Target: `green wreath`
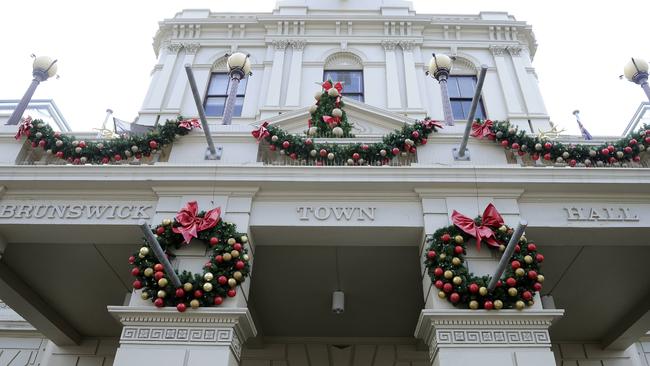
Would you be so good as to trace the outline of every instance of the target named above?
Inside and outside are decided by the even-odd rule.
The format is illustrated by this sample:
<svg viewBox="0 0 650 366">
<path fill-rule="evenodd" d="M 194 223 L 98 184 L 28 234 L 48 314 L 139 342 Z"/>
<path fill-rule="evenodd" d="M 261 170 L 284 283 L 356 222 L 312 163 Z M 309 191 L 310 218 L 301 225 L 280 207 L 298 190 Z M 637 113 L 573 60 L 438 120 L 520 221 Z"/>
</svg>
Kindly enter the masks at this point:
<svg viewBox="0 0 650 366">
<path fill-rule="evenodd" d="M 187 232 L 182 233 L 183 226 L 179 220 L 181 213 L 189 208 L 194 207 L 194 216 L 190 218 L 193 222 L 201 222 L 216 212 L 216 225 L 202 230 L 196 230 L 196 238 L 204 243 L 210 250 L 209 260 L 204 266 L 203 274 L 193 273 L 186 271 L 176 272 L 182 284 L 178 289 L 174 287 L 160 262 L 147 242 L 129 258 L 129 263 L 134 266 L 131 272 L 134 277 L 133 288 L 142 291 L 141 296 L 143 300 L 151 299 L 156 307 L 174 306 L 182 313 L 189 307 L 194 309 L 222 304 L 227 297 L 234 297 L 237 293 L 236 287 L 248 277 L 250 270 L 248 249 L 244 247 L 248 242 L 247 235 L 236 232 L 236 226 L 218 218 L 220 209 L 196 213 L 196 202 L 190 202 L 174 220 L 166 219 L 152 230 L 166 255 L 173 258 L 168 248 L 179 248 L 188 245 Z"/>
<path fill-rule="evenodd" d="M 502 277 L 493 291 L 487 289 L 492 276 L 486 275 L 480 277 L 473 274 L 464 266 L 466 250 L 466 243 L 473 237 L 455 225 L 438 229 L 432 236 L 426 237 L 427 249 L 425 256 L 425 265 L 440 298 L 445 298 L 457 307 L 473 309 L 508 309 L 515 308 L 519 310 L 532 305 L 535 293 L 541 290 L 544 277 L 540 271 L 540 264 L 544 259 L 534 243 L 530 242 L 523 236 L 516 245 L 515 250 Z M 497 227 L 492 227 L 495 241 L 502 243 L 508 243 L 513 233 L 513 229 L 504 224 Z M 491 250 L 505 251 L 505 246 L 500 244 L 496 246 L 489 246 Z M 474 218 L 474 225 L 482 226 L 482 217 Z"/>
</svg>

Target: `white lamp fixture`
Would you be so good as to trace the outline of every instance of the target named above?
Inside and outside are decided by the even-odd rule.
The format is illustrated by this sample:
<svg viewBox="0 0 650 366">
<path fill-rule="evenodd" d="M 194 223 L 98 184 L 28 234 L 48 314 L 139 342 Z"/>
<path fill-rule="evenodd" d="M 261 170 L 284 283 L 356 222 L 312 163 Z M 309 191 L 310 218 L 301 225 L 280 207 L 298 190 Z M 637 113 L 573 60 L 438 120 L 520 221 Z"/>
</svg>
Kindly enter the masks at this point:
<svg viewBox="0 0 650 366">
<path fill-rule="evenodd" d="M 252 74 L 251 69 L 251 64 L 249 59 L 249 55 L 239 52 L 237 52 L 227 56 L 227 65 L 229 69 L 230 82 L 230 86 L 224 109 L 222 124 L 226 125 L 230 125 L 232 121 L 232 116 L 235 104 L 237 91 L 240 80 Z"/>
<path fill-rule="evenodd" d="M 454 121 L 451 104 L 448 93 L 447 80 L 451 71 L 453 60 L 449 55 L 432 53 L 432 58 L 429 63 L 427 74 L 430 75 L 439 82 L 441 90 L 445 120 L 446 125 L 454 125 Z"/>
<path fill-rule="evenodd" d="M 648 85 L 648 71 L 650 67 L 647 61 L 643 59 L 639 58 L 631 58 L 629 62 L 625 65 L 624 70 L 624 75 L 628 80 L 637 84 L 641 86 L 645 93 L 650 102 L 650 88 Z"/>
<path fill-rule="evenodd" d="M 57 69 L 57 61 L 47 56 L 42 56 L 36 57 L 32 55 L 34 57 L 33 66 L 33 73 L 32 71 L 33 78 L 32 82 L 14 111 L 6 123 L 8 125 L 16 125 L 18 124 L 36 89 L 40 82 L 44 81 L 56 75 Z"/>
<path fill-rule="evenodd" d="M 345 299 L 344 292 L 342 291 L 334 291 L 332 295 L 332 312 L 335 314 L 339 315 L 343 313 L 345 309 Z"/>
<path fill-rule="evenodd" d="M 441 72 L 446 73 L 448 76 L 452 68 L 452 59 L 448 56 L 444 54 L 434 54 L 430 61 L 428 69 L 430 75 L 438 80 L 439 78 L 438 74 Z"/>
<path fill-rule="evenodd" d="M 58 68 L 56 62 L 58 61 L 46 56 L 39 56 L 34 58 L 33 65 L 33 72 L 40 72 L 44 73 L 48 76 L 41 81 L 45 80 L 51 77 L 56 75 L 57 69 Z"/>
</svg>

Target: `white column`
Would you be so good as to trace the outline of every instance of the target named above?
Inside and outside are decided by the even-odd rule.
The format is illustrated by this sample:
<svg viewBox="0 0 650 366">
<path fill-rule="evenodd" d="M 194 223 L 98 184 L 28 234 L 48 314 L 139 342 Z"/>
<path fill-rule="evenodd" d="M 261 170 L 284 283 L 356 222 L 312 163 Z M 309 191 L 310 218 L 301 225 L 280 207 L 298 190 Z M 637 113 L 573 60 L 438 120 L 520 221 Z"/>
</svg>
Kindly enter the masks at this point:
<svg viewBox="0 0 650 366">
<path fill-rule="evenodd" d="M 415 59 L 414 61 L 413 51 L 414 43 L 411 41 L 401 41 L 400 44 L 403 50 L 403 59 L 405 76 L 407 104 L 407 109 L 420 109 L 422 106 L 420 99 L 418 83 L 416 72 Z"/>
<path fill-rule="evenodd" d="M 395 50 L 395 48 L 399 42 L 386 40 L 381 42 L 385 52 L 386 75 L 387 87 L 386 85 L 387 98 L 387 107 L 390 109 L 402 109 L 402 104 L 399 89 L 399 83 Z"/>
<path fill-rule="evenodd" d="M 299 106 L 300 102 L 300 98 L 302 73 L 302 67 L 303 49 L 305 44 L 305 40 L 294 40 L 289 44 L 292 46 L 293 50 L 291 58 L 291 63 L 288 82 L 285 106 Z"/>
<path fill-rule="evenodd" d="M 513 73 L 506 61 L 506 48 L 498 46 L 491 46 L 490 49 L 492 51 L 495 62 L 496 68 L 507 110 L 508 116 L 522 114 L 524 111 L 520 101 L 520 95 L 517 89 L 516 81 L 513 77 Z"/>
<path fill-rule="evenodd" d="M 267 106 L 279 106 L 282 84 L 283 65 L 285 54 L 285 50 L 288 44 L 287 40 L 272 41 L 275 49 L 273 60 L 271 74 L 269 81 L 266 103 Z"/>
<path fill-rule="evenodd" d="M 182 47 L 182 45 L 178 43 L 172 43 L 166 46 L 166 55 L 164 58 L 164 62 L 155 83 L 152 83 L 143 107 L 143 111 L 159 111 L 162 107 L 163 100 L 170 83 L 171 78 L 176 61 L 178 53 Z"/>
<path fill-rule="evenodd" d="M 173 86 L 169 100 L 165 109 L 168 110 L 178 110 L 180 111 L 184 97 L 189 94 L 189 84 L 186 72 L 185 72 L 184 68 L 182 72 L 177 73 Z M 183 67 L 187 64 L 192 65 L 200 46 L 198 43 L 184 43 L 183 46 L 186 52 L 182 62 Z"/>
<path fill-rule="evenodd" d="M 529 115 L 545 115 L 547 114 L 541 94 L 537 85 L 533 79 L 536 79 L 534 75 L 530 75 L 528 70 L 529 66 L 522 55 L 522 47 L 509 46 L 507 49 L 511 57 L 515 72 L 521 92 L 523 96 L 523 100 L 526 111 Z"/>
</svg>

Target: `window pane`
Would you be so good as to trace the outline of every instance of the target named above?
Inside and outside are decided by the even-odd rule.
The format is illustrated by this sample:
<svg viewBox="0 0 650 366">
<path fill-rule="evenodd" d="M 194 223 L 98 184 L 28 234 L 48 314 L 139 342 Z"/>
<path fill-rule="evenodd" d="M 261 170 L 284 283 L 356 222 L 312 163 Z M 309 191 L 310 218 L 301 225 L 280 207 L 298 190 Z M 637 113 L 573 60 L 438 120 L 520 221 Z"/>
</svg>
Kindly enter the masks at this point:
<svg viewBox="0 0 650 366">
<path fill-rule="evenodd" d="M 247 82 L 248 78 L 245 78 L 241 80 L 240 81 L 238 85 L 237 94 L 239 96 L 244 96 L 247 84 Z"/>
<path fill-rule="evenodd" d="M 364 100 L 363 95 L 361 94 L 349 94 L 343 93 L 343 95 L 345 98 L 352 99 L 363 102 Z"/>
<path fill-rule="evenodd" d="M 454 100 L 452 100 L 451 103 L 452 108 L 453 116 L 455 120 L 462 120 L 466 118 L 463 109 L 462 101 Z"/>
<path fill-rule="evenodd" d="M 448 92 L 450 98 L 456 98 L 461 96 L 459 92 L 457 78 L 458 77 L 450 76 L 447 82 Z"/>
<path fill-rule="evenodd" d="M 237 97 L 235 101 L 235 104 L 233 112 L 233 116 L 237 116 L 235 117 L 241 116 L 243 107 L 244 99 L 244 97 Z"/>
<path fill-rule="evenodd" d="M 223 114 L 226 97 L 210 97 L 206 98 L 205 109 L 206 116 L 222 116 Z"/>
<path fill-rule="evenodd" d="M 227 74 L 223 73 L 214 73 L 211 78 L 210 83 L 208 90 L 208 95 L 227 95 L 227 89 L 229 78 Z"/>
<path fill-rule="evenodd" d="M 482 103 L 479 101 L 475 115 L 475 119 L 478 118 L 482 119 L 482 120 L 486 118 L 485 115 L 485 113 L 483 109 Z"/>
<path fill-rule="evenodd" d="M 474 91 L 475 87 L 475 78 L 473 77 L 458 77 L 458 79 L 457 79 L 460 92 L 460 97 L 469 98 L 473 98 Z"/>
<path fill-rule="evenodd" d="M 324 73 L 324 80 L 332 79 L 333 83 L 339 81 L 343 83 L 343 93 L 363 93 L 363 73 L 361 70 L 349 71 L 327 71 L 327 69 Z"/>
</svg>

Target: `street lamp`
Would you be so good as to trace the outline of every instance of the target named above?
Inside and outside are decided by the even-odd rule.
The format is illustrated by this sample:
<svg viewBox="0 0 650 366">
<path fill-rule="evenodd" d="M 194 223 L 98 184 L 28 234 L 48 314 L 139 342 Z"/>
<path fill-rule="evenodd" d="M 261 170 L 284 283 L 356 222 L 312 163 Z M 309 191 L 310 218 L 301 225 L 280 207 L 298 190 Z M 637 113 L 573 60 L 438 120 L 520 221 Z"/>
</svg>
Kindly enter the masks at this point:
<svg viewBox="0 0 650 366">
<path fill-rule="evenodd" d="M 429 74 L 439 82 L 442 94 L 443 110 L 444 111 L 445 123 L 450 126 L 454 125 L 454 121 L 451 104 L 448 93 L 447 82 L 452 66 L 452 59 L 448 56 L 444 54 L 438 54 L 432 53 L 433 56 L 429 63 L 427 74 Z"/>
<path fill-rule="evenodd" d="M 53 60 L 49 57 L 45 56 L 40 56 L 34 58 L 33 65 L 33 73 L 32 71 L 33 78 L 32 82 L 14 111 L 8 120 L 7 125 L 16 125 L 18 124 L 36 89 L 40 82 L 44 81 L 55 75 L 57 71 L 57 60 Z"/>
<path fill-rule="evenodd" d="M 239 52 L 238 52 L 228 56 L 227 65 L 229 69 L 230 83 L 230 87 L 225 105 L 222 124 L 230 126 L 235 103 L 237 91 L 240 80 L 251 74 L 251 66 L 249 58 L 249 55 Z"/>
<path fill-rule="evenodd" d="M 630 81 L 640 85 L 644 91 L 649 101 L 650 101 L 650 87 L 648 84 L 648 75 L 649 66 L 648 62 L 642 59 L 638 58 L 631 58 L 624 68 L 624 76 Z"/>
</svg>

